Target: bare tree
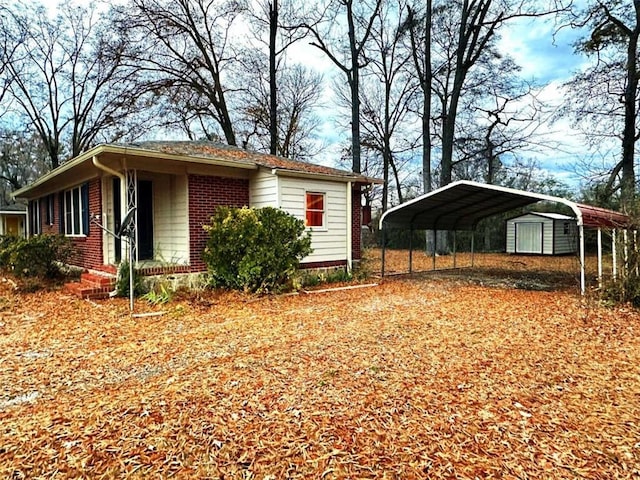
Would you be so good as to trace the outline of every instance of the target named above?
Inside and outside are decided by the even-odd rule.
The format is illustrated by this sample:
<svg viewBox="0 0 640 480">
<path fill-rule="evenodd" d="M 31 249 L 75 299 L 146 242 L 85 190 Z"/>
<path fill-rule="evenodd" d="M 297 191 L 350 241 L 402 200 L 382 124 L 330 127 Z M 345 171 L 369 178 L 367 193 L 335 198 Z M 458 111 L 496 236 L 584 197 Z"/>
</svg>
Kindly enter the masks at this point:
<svg viewBox="0 0 640 480">
<path fill-rule="evenodd" d="M 2 202 L 9 203 L 10 199 L 10 193 L 25 186 L 47 171 L 49 167 L 45 159 L 47 155 L 46 149 L 37 133 L 7 130 L 0 130 L 0 198 Z"/>
<path fill-rule="evenodd" d="M 318 127 L 319 120 L 315 113 L 322 90 L 322 75 L 315 73 L 300 64 L 290 67 L 280 68 L 277 75 L 278 95 L 276 130 L 276 149 L 274 153 L 283 157 L 307 160 L 318 152 L 317 143 L 313 137 L 313 132 Z M 265 69 L 259 68 L 264 65 L 264 58 L 259 56 L 253 59 L 252 73 L 247 72 L 244 93 L 241 99 L 240 121 L 243 138 L 243 145 L 265 151 L 270 151 L 271 136 L 270 132 L 274 118 L 270 111 L 270 90 L 271 82 L 266 82 L 261 74 Z"/>
<path fill-rule="evenodd" d="M 12 60 L 6 64 L 6 72 L 11 82 L 8 89 L 14 104 L 40 137 L 49 157 L 51 169 L 57 167 L 63 160 L 65 155 L 76 156 L 100 139 L 114 140 L 129 135 L 126 120 L 138 112 L 136 98 L 141 99 L 133 91 L 136 86 L 135 72 L 124 69 L 121 56 L 123 45 L 101 21 L 95 9 L 69 6 L 52 19 L 41 7 L 33 8 L 18 4 L 14 9 L 8 11 L 8 23 L 2 26 L 20 32 L 21 42 L 16 48 Z"/>
<path fill-rule="evenodd" d="M 254 8 L 248 12 L 258 49 L 252 45 L 247 46 L 240 58 L 245 67 L 244 72 L 245 78 L 249 78 L 250 87 L 245 89 L 245 98 L 257 97 L 256 92 L 260 92 L 260 98 L 256 98 L 256 104 L 244 109 L 245 113 L 252 111 L 262 112 L 264 86 L 255 84 L 257 80 L 268 84 L 268 124 L 269 140 L 268 149 L 270 153 L 282 155 L 285 149 L 289 155 L 295 150 L 284 146 L 291 144 L 291 134 L 287 140 L 285 132 L 293 133 L 291 121 L 292 117 L 284 111 L 297 112 L 298 108 L 293 106 L 290 102 L 299 103 L 304 98 L 305 110 L 309 109 L 310 100 L 308 87 L 315 85 L 320 89 L 322 78 L 309 70 L 296 65 L 291 67 L 285 58 L 287 49 L 306 35 L 306 30 L 293 27 L 301 22 L 302 8 L 299 3 L 289 0 L 282 2 L 275 0 L 252 3 Z M 293 83 L 301 88 L 300 94 L 293 95 L 289 87 Z M 268 69 L 261 58 L 263 55 L 262 46 L 268 51 Z M 263 71 L 268 71 L 268 78 L 264 78 Z M 287 90 L 281 98 L 281 88 Z M 289 84 L 280 86 L 280 81 Z M 280 114 L 286 115 L 282 120 Z M 303 151 L 296 148 L 299 154 Z M 259 123 L 264 123 L 263 117 Z M 314 102 L 318 100 L 316 94 Z M 258 134 L 259 132 L 248 132 Z"/>
<path fill-rule="evenodd" d="M 363 133 L 362 144 L 365 149 L 370 149 L 378 152 L 383 162 L 383 175 L 384 183 L 382 197 L 382 211 L 388 208 L 390 177 L 392 171 L 399 201 L 403 202 L 403 185 L 399 164 L 403 155 L 412 154 L 415 145 L 414 134 L 404 127 L 410 114 L 410 101 L 417 87 L 413 77 L 407 70 L 407 64 L 411 62 L 410 51 L 405 48 L 400 41 L 402 33 L 400 22 L 408 9 L 405 0 L 384 3 L 373 25 L 370 45 L 366 53 L 368 63 L 363 72 L 362 83 L 364 87 L 361 92 L 362 110 L 361 120 Z"/>
<path fill-rule="evenodd" d="M 328 0 L 318 21 L 301 25 L 308 30 L 315 39 L 310 44 L 322 50 L 339 70 L 343 72 L 347 80 L 350 92 L 351 114 L 351 144 L 352 168 L 354 172 L 360 173 L 361 169 L 360 138 L 360 84 L 361 68 L 367 63 L 364 54 L 375 21 L 379 12 L 383 0 L 366 1 L 342 0 Z M 346 48 L 342 46 L 345 33 L 348 40 Z M 346 24 L 346 31 L 336 31 Z"/>
<path fill-rule="evenodd" d="M 23 34 L 16 27 L 11 10 L 4 6 L 0 6 L 0 43 L 0 118 L 6 112 L 6 108 L 3 103 L 9 92 L 9 87 L 12 81 L 12 76 L 8 74 L 9 67 L 14 61 L 15 52 L 24 41 Z"/>
<path fill-rule="evenodd" d="M 455 161 L 454 154 L 458 124 L 458 116 L 464 96 L 473 83 L 471 76 L 474 70 L 491 56 L 499 29 L 507 22 L 516 18 L 545 16 L 562 11 L 564 7 L 558 2 L 552 2 L 548 5 L 529 0 L 456 0 L 452 2 L 440 2 L 424 10 L 413 9 L 406 24 L 410 32 L 414 51 L 414 60 L 423 92 L 423 102 L 429 102 L 434 94 L 438 97 L 438 112 L 431 118 L 439 121 L 441 152 L 439 175 L 439 185 L 444 186 L 451 182 Z M 430 152 L 423 154 L 423 163 L 430 163 Z M 424 149 L 432 147 L 430 140 L 425 138 Z M 433 107 L 423 107 L 423 118 L 428 109 Z M 430 128 L 428 124 L 423 129 L 426 135 Z M 426 93 L 430 86 L 432 93 Z M 426 75 L 431 70 L 431 76 Z"/>
<path fill-rule="evenodd" d="M 423 194 L 432 191 L 431 132 L 432 79 L 431 51 L 432 47 L 432 26 L 433 4 L 432 0 L 425 0 L 423 12 L 418 12 L 411 6 L 407 6 L 407 14 L 405 23 L 401 26 L 400 33 L 408 32 L 411 46 L 411 55 L 422 98 L 421 128 L 423 144 L 422 149 L 422 176 Z M 422 16 L 422 22 L 419 21 Z"/>
<path fill-rule="evenodd" d="M 227 98 L 235 89 L 231 67 L 238 57 L 231 47 L 232 28 L 234 23 L 246 8 L 241 2 L 232 0 L 132 0 L 133 9 L 121 9 L 120 26 L 122 32 L 130 37 L 129 63 L 138 67 L 148 76 L 147 87 L 159 96 L 168 99 L 167 113 L 172 119 L 172 125 L 182 127 L 191 138 L 202 135 L 210 139 L 222 138 L 230 145 L 237 145 L 236 133 Z"/>
<path fill-rule="evenodd" d="M 621 143 L 621 154 L 611 170 L 605 187 L 606 197 L 619 189 L 623 203 L 629 204 L 636 196 L 635 153 L 636 143 L 639 137 L 638 120 L 639 84 L 639 52 L 638 42 L 640 35 L 640 1 L 636 0 L 632 2 L 593 0 L 584 11 L 574 12 L 577 18 L 573 22 L 573 26 L 590 29 L 590 36 L 578 43 L 577 51 L 593 59 L 593 63 L 566 85 L 569 95 L 567 109 L 577 121 L 585 126 L 592 141 L 597 143 L 601 142 L 603 136 L 618 138 Z"/>
</svg>

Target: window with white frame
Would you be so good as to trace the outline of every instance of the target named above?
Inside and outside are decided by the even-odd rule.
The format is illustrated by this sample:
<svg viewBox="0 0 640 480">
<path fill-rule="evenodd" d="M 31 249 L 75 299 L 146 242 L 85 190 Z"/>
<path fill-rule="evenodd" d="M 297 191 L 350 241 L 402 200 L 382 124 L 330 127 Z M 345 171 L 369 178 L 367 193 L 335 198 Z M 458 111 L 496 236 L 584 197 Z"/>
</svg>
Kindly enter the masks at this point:
<svg viewBox="0 0 640 480">
<path fill-rule="evenodd" d="M 305 219 L 305 226 L 309 228 L 313 227 L 320 228 L 325 227 L 325 194 L 318 192 L 306 192 Z"/>
<path fill-rule="evenodd" d="M 65 191 L 63 197 L 64 234 L 68 235 L 84 235 L 88 234 L 88 190 L 86 185 L 82 185 Z"/>
</svg>

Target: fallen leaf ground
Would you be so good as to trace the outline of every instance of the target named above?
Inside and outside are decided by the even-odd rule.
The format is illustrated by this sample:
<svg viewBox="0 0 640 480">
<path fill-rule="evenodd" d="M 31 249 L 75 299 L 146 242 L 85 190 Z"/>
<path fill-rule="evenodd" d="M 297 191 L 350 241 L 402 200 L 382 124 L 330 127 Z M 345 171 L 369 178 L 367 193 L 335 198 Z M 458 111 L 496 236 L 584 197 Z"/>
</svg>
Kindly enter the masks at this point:
<svg viewBox="0 0 640 480">
<path fill-rule="evenodd" d="M 462 280 L 424 277 L 386 279 L 376 287 L 304 295 L 255 298 L 234 294 L 210 293 L 164 306 L 165 316 L 130 318 L 125 300 L 102 301 L 96 305 L 54 292 L 16 294 L 9 284 L 0 284 L 0 478 L 193 478 L 224 479 L 337 478 L 482 478 L 639 478 L 640 474 L 640 314 L 628 308 L 604 308 L 569 291 L 535 291 L 477 285 Z"/>
</svg>

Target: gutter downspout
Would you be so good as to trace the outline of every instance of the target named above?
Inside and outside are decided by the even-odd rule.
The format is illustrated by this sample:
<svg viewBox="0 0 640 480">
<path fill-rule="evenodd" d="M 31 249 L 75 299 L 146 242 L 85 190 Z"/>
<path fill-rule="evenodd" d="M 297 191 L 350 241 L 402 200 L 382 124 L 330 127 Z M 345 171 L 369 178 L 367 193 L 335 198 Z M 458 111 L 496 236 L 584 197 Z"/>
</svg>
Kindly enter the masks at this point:
<svg viewBox="0 0 640 480">
<path fill-rule="evenodd" d="M 353 228 L 353 197 L 352 182 L 347 182 L 347 233 L 346 244 L 347 268 L 347 272 L 352 272 L 353 252 L 352 238 L 353 234 L 352 232 Z"/>
<path fill-rule="evenodd" d="M 92 164 L 97 168 L 120 179 L 120 195 L 121 199 L 120 204 L 120 214 L 121 218 L 124 218 L 126 206 L 126 195 L 127 189 L 126 178 L 124 174 L 113 169 L 99 162 L 96 154 L 92 158 Z M 121 250 L 121 258 L 125 258 L 122 255 L 123 252 Z M 105 260 L 103 257 L 103 264 Z"/>
</svg>

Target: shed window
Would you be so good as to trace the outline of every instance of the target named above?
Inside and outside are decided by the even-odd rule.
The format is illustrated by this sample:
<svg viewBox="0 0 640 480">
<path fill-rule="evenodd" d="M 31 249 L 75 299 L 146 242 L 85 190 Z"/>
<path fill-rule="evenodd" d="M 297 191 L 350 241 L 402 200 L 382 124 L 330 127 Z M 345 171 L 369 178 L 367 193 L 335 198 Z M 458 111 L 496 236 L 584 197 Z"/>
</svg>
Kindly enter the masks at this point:
<svg viewBox="0 0 640 480">
<path fill-rule="evenodd" d="M 88 185 L 83 185 L 64 192 L 64 205 L 63 212 L 65 229 L 64 232 L 67 235 L 88 235 Z"/>
<path fill-rule="evenodd" d="M 320 193 L 306 192 L 306 200 L 305 223 L 306 227 L 325 227 L 325 193 Z"/>
<path fill-rule="evenodd" d="M 569 222 L 564 222 L 563 225 L 563 234 L 565 235 L 569 235 L 570 231 L 570 227 Z"/>
</svg>

